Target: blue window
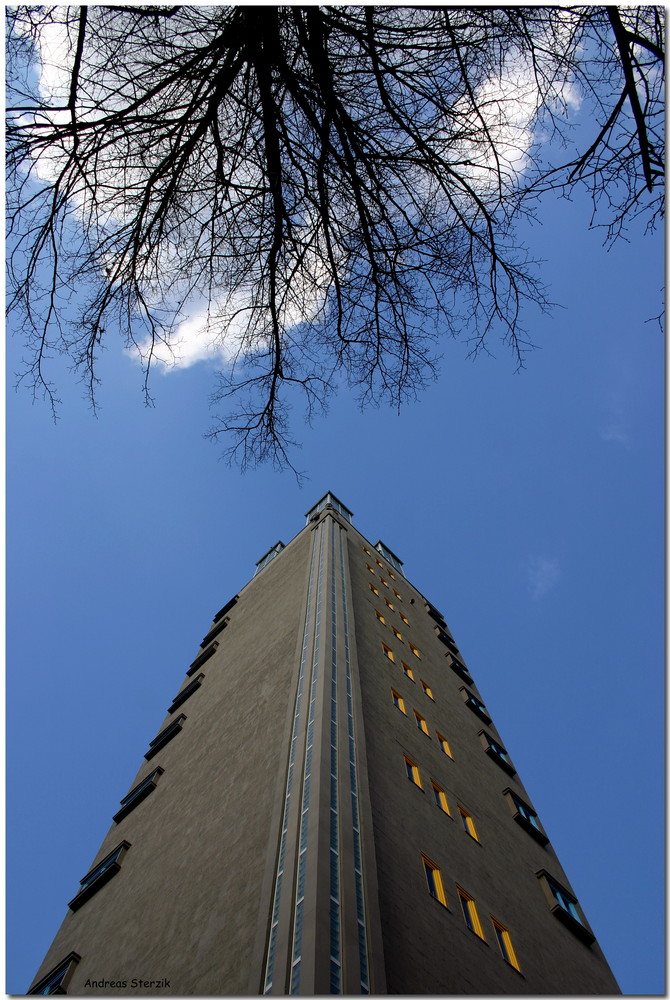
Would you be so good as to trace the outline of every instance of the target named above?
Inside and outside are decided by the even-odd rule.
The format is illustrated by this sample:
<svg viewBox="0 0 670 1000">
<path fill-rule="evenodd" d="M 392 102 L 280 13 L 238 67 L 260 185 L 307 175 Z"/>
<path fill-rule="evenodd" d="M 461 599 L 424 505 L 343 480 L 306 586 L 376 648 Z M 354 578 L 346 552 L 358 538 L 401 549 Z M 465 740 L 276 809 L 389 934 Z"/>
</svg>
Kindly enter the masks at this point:
<svg viewBox="0 0 670 1000">
<path fill-rule="evenodd" d="M 556 901 L 561 907 L 566 912 L 582 925 L 582 920 L 577 909 L 576 902 L 568 893 L 550 879 L 546 879 L 551 892 Z"/>
<path fill-rule="evenodd" d="M 181 731 L 183 723 L 186 719 L 186 715 L 181 714 L 177 719 L 161 731 L 150 743 L 150 748 L 144 756 L 148 760 L 157 753 L 172 739 Z"/>
<path fill-rule="evenodd" d="M 484 747 L 486 754 L 510 774 L 515 774 L 516 772 L 509 758 L 507 751 L 495 740 L 487 732 L 481 731 L 479 735 Z"/>
<path fill-rule="evenodd" d="M 331 507 L 347 521 L 351 523 L 353 515 L 351 511 L 346 508 L 330 491 L 306 513 L 307 523 L 329 505 Z"/>
<path fill-rule="evenodd" d="M 465 700 L 466 705 L 485 722 L 489 723 L 492 722 L 485 706 L 472 692 L 465 688 L 461 688 L 461 691 Z"/>
<path fill-rule="evenodd" d="M 163 767 L 157 767 L 144 779 L 136 785 L 120 803 L 121 807 L 119 811 L 113 817 L 114 822 L 118 823 L 144 799 L 155 789 L 157 780 L 164 771 Z"/>
<path fill-rule="evenodd" d="M 399 572 L 402 573 L 403 562 L 380 540 L 375 544 L 375 548 L 387 561 L 391 566 Z"/>
<path fill-rule="evenodd" d="M 78 893 L 68 904 L 70 909 L 77 910 L 113 877 L 120 871 L 120 863 L 123 856 L 130 846 L 129 842 L 124 840 L 81 880 Z"/>
<path fill-rule="evenodd" d="M 33 988 L 28 991 L 28 995 L 62 995 L 66 994 L 66 987 L 80 958 L 77 953 L 71 952 L 66 959 L 36 984 Z"/>
<path fill-rule="evenodd" d="M 285 548 L 285 544 L 279 540 L 257 563 L 254 575 L 255 576 Z"/>
</svg>

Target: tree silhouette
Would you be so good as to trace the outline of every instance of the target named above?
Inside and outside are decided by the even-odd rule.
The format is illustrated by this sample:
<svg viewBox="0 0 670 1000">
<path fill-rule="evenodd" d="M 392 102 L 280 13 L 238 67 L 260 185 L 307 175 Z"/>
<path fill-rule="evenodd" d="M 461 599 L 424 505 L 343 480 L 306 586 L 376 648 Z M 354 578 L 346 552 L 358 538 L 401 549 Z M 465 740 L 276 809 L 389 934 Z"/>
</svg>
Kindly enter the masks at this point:
<svg viewBox="0 0 670 1000">
<path fill-rule="evenodd" d="M 436 331 L 466 335 L 475 353 L 497 332 L 522 364 L 526 344 L 519 319 L 524 298 L 546 304 L 533 264 L 515 240 L 514 222 L 541 193 L 587 185 L 613 239 L 640 214 L 651 224 L 662 208 L 663 98 L 662 9 L 653 7 L 475 8 L 354 7 L 20 6 L 9 10 L 10 109 L 7 139 L 10 309 L 18 310 L 31 354 L 22 378 L 56 404 L 47 361 L 55 351 L 68 355 L 95 400 L 97 357 L 111 327 L 141 353 L 148 400 L 150 372 L 166 349 L 178 350 L 179 326 L 195 308 L 212 343 L 226 359 L 213 400 L 223 406 L 211 435 L 233 432 L 229 452 L 241 462 L 289 462 L 288 400 L 296 387 L 304 394 L 308 419 L 342 379 L 357 388 L 362 403 L 387 399 L 397 405 L 434 375 Z M 589 111 L 590 130 L 572 153 L 569 111 L 578 102 Z M 35 52 L 41 57 L 40 93 L 30 83 Z M 543 159 L 562 144 L 562 163 Z"/>
</svg>

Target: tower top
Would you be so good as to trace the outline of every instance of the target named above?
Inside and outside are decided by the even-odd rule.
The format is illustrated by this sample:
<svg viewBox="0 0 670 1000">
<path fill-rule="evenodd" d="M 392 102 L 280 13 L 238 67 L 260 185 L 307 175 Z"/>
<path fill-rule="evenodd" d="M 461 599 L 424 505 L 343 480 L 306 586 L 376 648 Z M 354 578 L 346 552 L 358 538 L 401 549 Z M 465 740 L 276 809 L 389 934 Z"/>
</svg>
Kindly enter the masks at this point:
<svg viewBox="0 0 670 1000">
<path fill-rule="evenodd" d="M 349 522 L 352 523 L 353 514 L 332 492 L 328 492 L 305 514 L 307 523 L 315 516 L 321 512 L 325 507 L 330 506 L 335 510 Z"/>
</svg>

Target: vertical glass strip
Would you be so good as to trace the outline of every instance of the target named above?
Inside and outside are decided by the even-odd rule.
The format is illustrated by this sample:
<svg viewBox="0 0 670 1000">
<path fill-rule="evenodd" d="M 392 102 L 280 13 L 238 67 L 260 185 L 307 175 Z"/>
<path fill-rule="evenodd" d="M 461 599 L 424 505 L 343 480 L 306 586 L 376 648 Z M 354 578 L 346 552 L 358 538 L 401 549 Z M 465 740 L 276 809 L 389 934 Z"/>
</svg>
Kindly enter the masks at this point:
<svg viewBox="0 0 670 1000">
<path fill-rule="evenodd" d="M 268 994 L 272 991 L 282 885 L 286 854 L 289 810 L 295 763 L 297 737 L 301 712 L 306 660 L 307 656 L 312 608 L 316 557 L 319 539 L 317 531 L 314 538 L 310 568 L 307 601 L 300 666 L 293 723 L 291 745 L 283 811 L 281 840 L 275 880 L 272 913 L 272 920 L 266 965 L 264 988 L 264 994 Z"/>
<path fill-rule="evenodd" d="M 353 828 L 354 866 L 358 937 L 360 979 L 361 993 L 368 994 L 370 989 L 369 980 L 369 968 L 366 921 L 363 882 L 358 795 L 357 770 L 354 723 L 353 713 L 352 686 L 346 593 L 344 566 L 343 541 L 343 529 L 339 528 L 340 552 L 340 568 L 342 597 L 347 707 L 347 716 L 350 780 Z"/>
<path fill-rule="evenodd" d="M 289 993 L 294 994 L 299 991 L 302 953 L 302 928 L 305 892 L 305 874 L 307 854 L 308 826 L 316 705 L 323 593 L 324 562 L 323 521 L 315 531 L 319 536 L 319 562 L 316 601 L 316 615 L 313 650 L 309 710 L 307 726 L 307 738 L 303 779 L 298 864 L 296 879 L 291 974 Z"/>
<path fill-rule="evenodd" d="M 338 994 L 342 993 L 341 972 L 341 922 L 340 877 L 339 823 L 338 806 L 338 759 L 337 712 L 337 612 L 336 601 L 337 595 L 335 561 L 335 527 L 333 522 L 329 521 L 331 557 L 331 660 L 330 739 L 330 788 L 329 839 L 330 884 L 329 903 L 330 929 L 330 994 Z"/>
</svg>

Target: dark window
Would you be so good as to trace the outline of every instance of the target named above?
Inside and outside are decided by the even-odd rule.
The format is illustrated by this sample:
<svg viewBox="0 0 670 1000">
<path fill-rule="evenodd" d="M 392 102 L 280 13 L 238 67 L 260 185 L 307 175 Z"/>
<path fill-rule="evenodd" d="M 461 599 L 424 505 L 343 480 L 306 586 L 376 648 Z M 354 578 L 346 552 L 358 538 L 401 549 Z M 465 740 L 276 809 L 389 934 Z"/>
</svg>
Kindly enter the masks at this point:
<svg viewBox="0 0 670 1000">
<path fill-rule="evenodd" d="M 487 755 L 511 775 L 517 773 L 510 760 L 506 750 L 486 732 L 482 731 L 479 735 Z"/>
<path fill-rule="evenodd" d="M 470 691 L 465 688 L 460 688 L 467 706 L 486 723 L 490 723 L 491 719 L 484 704 Z"/>
<path fill-rule="evenodd" d="M 131 846 L 129 842 L 123 841 L 81 880 L 78 894 L 68 903 L 69 909 L 76 910 L 81 906 L 116 874 L 120 869 L 120 862 L 127 849 Z"/>
<path fill-rule="evenodd" d="M 557 918 L 588 944 L 592 943 L 595 939 L 587 924 L 575 897 L 543 869 L 537 874 L 552 911 Z"/>
<path fill-rule="evenodd" d="M 198 670 L 216 651 L 219 645 L 220 644 L 216 641 L 200 653 L 190 665 L 186 672 L 189 677 Z"/>
<path fill-rule="evenodd" d="M 216 623 L 230 610 L 236 603 L 238 599 L 238 595 L 236 595 L 223 606 L 220 610 L 215 616 L 212 622 Z"/>
<path fill-rule="evenodd" d="M 506 797 L 509 805 L 511 809 L 514 820 L 543 845 L 548 842 L 548 838 L 543 830 L 536 812 L 514 792 L 508 788 L 503 793 Z"/>
<path fill-rule="evenodd" d="M 225 617 L 213 625 L 201 642 L 201 647 L 205 646 L 225 629 L 229 623 L 230 619 L 229 617 Z"/>
<path fill-rule="evenodd" d="M 470 683 L 474 683 L 465 665 L 456 657 L 450 654 L 446 654 L 448 664 L 457 674 L 462 679 Z"/>
<path fill-rule="evenodd" d="M 155 789 L 159 776 L 165 772 L 162 767 L 157 767 L 153 772 L 136 785 L 120 803 L 121 807 L 119 811 L 113 816 L 113 822 L 118 823 Z"/>
<path fill-rule="evenodd" d="M 187 717 L 182 713 L 178 718 L 159 733 L 150 744 L 150 748 L 145 755 L 145 759 L 150 759 L 172 739 L 181 731 L 183 722 Z"/>
<path fill-rule="evenodd" d="M 66 988 L 71 978 L 75 968 L 81 957 L 75 952 L 71 952 L 66 959 L 44 977 L 32 988 L 28 991 L 28 995 L 64 995 L 68 992 Z"/>
<path fill-rule="evenodd" d="M 441 612 L 430 603 L 426 601 L 426 606 L 428 613 L 442 628 L 446 628 L 446 623 L 444 617 Z"/>
<path fill-rule="evenodd" d="M 201 673 L 175 696 L 167 712 L 171 714 L 200 687 L 205 677 L 205 673 Z"/>
</svg>

